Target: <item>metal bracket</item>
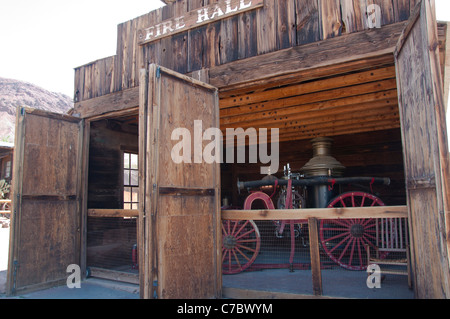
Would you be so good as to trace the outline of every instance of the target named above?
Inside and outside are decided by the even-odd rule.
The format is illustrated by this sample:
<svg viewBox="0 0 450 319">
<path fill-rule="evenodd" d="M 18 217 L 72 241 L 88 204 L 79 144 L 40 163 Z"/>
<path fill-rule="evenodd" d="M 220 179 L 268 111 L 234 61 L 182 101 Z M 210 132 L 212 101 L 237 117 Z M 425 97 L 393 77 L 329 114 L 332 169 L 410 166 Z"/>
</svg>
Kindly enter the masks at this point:
<svg viewBox="0 0 450 319">
<path fill-rule="evenodd" d="M 156 72 L 156 78 L 160 78 L 161 74 L 161 68 L 159 67 L 157 67 Z"/>
</svg>

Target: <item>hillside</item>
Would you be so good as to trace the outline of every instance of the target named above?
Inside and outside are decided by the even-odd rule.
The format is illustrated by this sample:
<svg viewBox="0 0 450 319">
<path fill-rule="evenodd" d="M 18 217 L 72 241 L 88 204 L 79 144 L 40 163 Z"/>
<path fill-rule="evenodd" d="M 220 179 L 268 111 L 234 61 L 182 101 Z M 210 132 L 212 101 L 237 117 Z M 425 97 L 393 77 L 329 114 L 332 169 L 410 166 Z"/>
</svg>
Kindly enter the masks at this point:
<svg viewBox="0 0 450 319">
<path fill-rule="evenodd" d="M 0 141 L 14 142 L 15 116 L 17 106 L 22 106 L 49 111 L 57 113 L 67 113 L 68 110 L 74 106 L 71 98 L 63 94 L 51 92 L 32 84 L 16 80 L 3 78 L 0 77 Z"/>
</svg>

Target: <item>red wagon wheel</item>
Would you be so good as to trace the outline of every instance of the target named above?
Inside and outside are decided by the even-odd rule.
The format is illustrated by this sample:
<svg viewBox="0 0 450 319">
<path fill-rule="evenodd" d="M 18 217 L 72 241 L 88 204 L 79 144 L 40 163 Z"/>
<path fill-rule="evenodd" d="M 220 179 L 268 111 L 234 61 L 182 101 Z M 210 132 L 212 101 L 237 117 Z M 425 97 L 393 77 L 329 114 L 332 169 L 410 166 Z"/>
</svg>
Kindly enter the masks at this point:
<svg viewBox="0 0 450 319">
<path fill-rule="evenodd" d="M 322 220 L 320 226 L 320 238 L 322 246 L 329 258 L 345 269 L 354 270 L 366 270 L 367 266 L 367 262 L 366 245 L 375 249 L 376 233 L 376 225 L 378 221 L 375 219 L 362 219 Z M 332 200 L 327 208 L 344 207 L 359 207 L 384 206 L 384 204 L 377 196 L 362 192 L 349 192 L 341 195 Z"/>
<path fill-rule="evenodd" d="M 223 243 L 222 248 L 222 266 L 223 274 L 227 275 L 240 273 L 248 268 L 252 265 L 259 253 L 260 247 L 260 236 L 259 229 L 253 221 L 247 220 L 249 221 L 223 221 L 222 226 Z"/>
</svg>

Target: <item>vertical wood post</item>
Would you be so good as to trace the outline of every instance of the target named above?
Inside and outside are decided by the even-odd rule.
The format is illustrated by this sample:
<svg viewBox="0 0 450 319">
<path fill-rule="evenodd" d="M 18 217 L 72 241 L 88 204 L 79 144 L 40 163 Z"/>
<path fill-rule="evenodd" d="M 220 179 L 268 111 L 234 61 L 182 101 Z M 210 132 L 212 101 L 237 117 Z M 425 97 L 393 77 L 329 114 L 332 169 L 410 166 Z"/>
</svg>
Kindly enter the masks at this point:
<svg viewBox="0 0 450 319">
<path fill-rule="evenodd" d="M 309 230 L 310 248 L 311 267 L 312 275 L 313 287 L 313 291 L 315 296 L 320 296 L 323 294 L 322 281 L 321 270 L 319 246 L 318 227 L 318 220 L 315 218 L 309 218 L 308 221 Z"/>
</svg>

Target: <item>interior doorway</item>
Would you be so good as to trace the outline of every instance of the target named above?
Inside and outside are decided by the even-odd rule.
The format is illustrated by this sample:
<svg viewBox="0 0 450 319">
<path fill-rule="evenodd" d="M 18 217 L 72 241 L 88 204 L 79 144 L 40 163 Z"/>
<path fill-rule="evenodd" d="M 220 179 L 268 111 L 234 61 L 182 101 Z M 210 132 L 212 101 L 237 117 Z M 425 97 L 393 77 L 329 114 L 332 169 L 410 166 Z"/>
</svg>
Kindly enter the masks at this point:
<svg viewBox="0 0 450 319">
<path fill-rule="evenodd" d="M 137 248 L 139 191 L 139 133 L 138 113 L 133 113 L 118 117 L 107 117 L 90 122 L 89 157 L 88 190 L 88 211 L 86 223 L 86 262 L 87 272 L 89 276 L 137 284 L 139 283 L 139 273 Z"/>
</svg>

